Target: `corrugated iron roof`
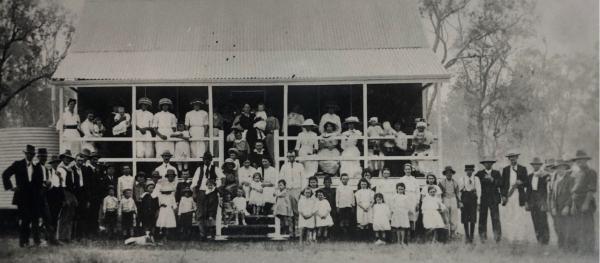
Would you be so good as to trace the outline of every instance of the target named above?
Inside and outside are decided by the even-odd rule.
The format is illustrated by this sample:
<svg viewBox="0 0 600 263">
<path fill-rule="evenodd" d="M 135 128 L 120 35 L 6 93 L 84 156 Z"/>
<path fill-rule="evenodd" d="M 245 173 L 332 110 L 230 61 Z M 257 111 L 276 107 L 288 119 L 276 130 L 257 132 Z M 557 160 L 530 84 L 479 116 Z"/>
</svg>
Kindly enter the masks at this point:
<svg viewBox="0 0 600 263">
<path fill-rule="evenodd" d="M 379 79 L 447 79 L 447 73 L 429 49 L 413 49 L 342 50 L 296 51 L 258 51 L 164 52 L 114 52 L 92 53 L 75 53 L 68 56 L 54 76 L 66 79 L 119 80 L 202 80 L 206 81 L 219 80 L 242 80 L 246 79 L 269 80 L 312 80 Z"/>
<path fill-rule="evenodd" d="M 428 47 L 419 15 L 417 0 L 181 0 L 88 0 L 84 7 L 73 44 L 66 59 L 61 64 L 54 77 L 58 79 L 157 80 L 285 79 L 298 78 L 310 80 L 365 77 L 374 78 L 414 78 L 418 76 L 448 76 Z"/>
</svg>

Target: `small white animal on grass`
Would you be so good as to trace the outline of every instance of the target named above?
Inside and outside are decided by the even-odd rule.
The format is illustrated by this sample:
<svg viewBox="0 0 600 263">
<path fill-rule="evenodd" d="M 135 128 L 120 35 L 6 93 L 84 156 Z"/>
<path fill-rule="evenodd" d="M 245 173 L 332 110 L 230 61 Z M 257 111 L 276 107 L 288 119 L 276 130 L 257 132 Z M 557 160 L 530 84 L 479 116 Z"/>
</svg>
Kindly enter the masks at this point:
<svg viewBox="0 0 600 263">
<path fill-rule="evenodd" d="M 133 237 L 129 238 L 124 241 L 125 245 L 155 245 L 154 238 L 148 235 L 143 235 L 145 236 Z"/>
</svg>

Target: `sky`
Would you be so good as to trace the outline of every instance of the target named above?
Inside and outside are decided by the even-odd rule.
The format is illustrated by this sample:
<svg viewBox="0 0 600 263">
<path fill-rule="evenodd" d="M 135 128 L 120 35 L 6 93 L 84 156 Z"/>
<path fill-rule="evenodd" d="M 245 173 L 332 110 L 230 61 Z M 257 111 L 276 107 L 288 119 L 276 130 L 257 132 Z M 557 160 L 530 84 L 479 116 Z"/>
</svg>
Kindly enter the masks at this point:
<svg viewBox="0 0 600 263">
<path fill-rule="evenodd" d="M 538 0 L 537 9 L 534 15 L 540 18 L 537 28 L 536 45 L 542 45 L 541 39 L 545 38 L 547 42 L 547 47 L 550 54 L 558 54 L 581 53 L 592 54 L 599 37 L 599 0 Z M 84 4 L 85 0 L 59 0 L 78 17 Z"/>
</svg>

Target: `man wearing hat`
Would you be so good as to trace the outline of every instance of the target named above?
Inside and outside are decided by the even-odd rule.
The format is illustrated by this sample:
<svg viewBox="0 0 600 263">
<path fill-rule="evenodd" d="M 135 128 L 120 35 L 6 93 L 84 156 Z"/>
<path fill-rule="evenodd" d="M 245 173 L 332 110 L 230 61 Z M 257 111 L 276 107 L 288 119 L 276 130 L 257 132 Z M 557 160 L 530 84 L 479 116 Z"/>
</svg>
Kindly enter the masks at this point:
<svg viewBox="0 0 600 263">
<path fill-rule="evenodd" d="M 172 133 L 176 130 L 177 124 L 177 117 L 168 110 L 172 108 L 173 104 L 171 100 L 167 98 L 163 98 L 159 100 L 159 104 L 160 112 L 157 112 L 154 116 L 153 124 L 154 130 L 156 134 L 162 141 L 158 141 L 155 143 L 156 153 L 162 153 L 166 151 L 173 153 L 174 151 L 174 141 L 167 141 Z"/>
<path fill-rule="evenodd" d="M 504 225 L 503 237 L 509 240 L 516 241 L 523 241 L 528 239 L 528 236 L 534 233 L 523 230 L 531 230 L 532 228 L 528 222 L 529 220 L 529 216 L 525 210 L 526 198 L 525 188 L 528 181 L 528 173 L 526 168 L 518 163 L 519 154 L 515 149 L 504 155 L 509 159 L 510 164 L 502 169 L 502 209 L 501 219 Z M 518 196 L 514 196 L 515 191 L 518 191 Z"/>
<path fill-rule="evenodd" d="M 543 164 L 540 158 L 535 157 L 530 164 L 533 168 L 533 172 L 530 174 L 526 183 L 525 192 L 527 197 L 526 204 L 526 209 L 530 211 L 537 240 L 540 244 L 545 245 L 549 243 L 549 230 L 546 210 L 547 212 L 547 200 L 548 196 L 547 191 L 547 184 L 549 180 L 549 174 L 541 169 Z"/>
<path fill-rule="evenodd" d="M 70 174 L 66 178 L 66 187 L 77 199 L 77 212 L 75 218 L 75 236 L 79 239 L 87 236 L 90 232 L 87 217 L 90 204 L 90 180 L 93 175 L 92 169 L 85 165 L 86 157 L 81 153 L 76 155 L 75 163 Z"/>
<path fill-rule="evenodd" d="M 576 164 L 579 169 L 573 173 L 574 183 L 572 190 L 572 197 L 573 203 L 572 212 L 575 222 L 574 234 L 577 239 L 578 250 L 586 252 L 592 252 L 597 249 L 595 238 L 598 234 L 595 230 L 594 217 L 594 213 L 597 207 L 595 196 L 597 191 L 598 177 L 596 172 L 588 166 L 588 161 L 592 159 L 584 150 L 578 150 L 572 161 Z"/>
<path fill-rule="evenodd" d="M 39 162 L 37 164 L 42 172 L 42 176 L 44 181 L 42 191 L 42 196 L 43 201 L 41 211 L 42 212 L 41 216 L 43 221 L 46 241 L 51 245 L 58 245 L 58 241 L 56 239 L 56 234 L 55 229 L 52 222 L 48 200 L 48 192 L 51 186 L 51 171 L 46 167 L 46 163 L 48 158 L 48 153 L 46 148 L 38 148 L 36 156 Z"/>
<path fill-rule="evenodd" d="M 72 232 L 77 205 L 77 199 L 72 191 L 73 185 L 73 170 L 72 170 L 74 158 L 68 149 L 64 153 L 60 154 L 59 158 L 61 162 L 57 167 L 55 175 L 57 179 L 57 185 L 61 192 L 61 206 L 57 222 L 58 238 L 60 240 L 69 242 L 73 237 Z"/>
<path fill-rule="evenodd" d="M 462 203 L 461 214 L 461 222 L 463 223 L 465 234 L 466 243 L 473 243 L 475 224 L 477 220 L 477 209 L 480 203 L 481 193 L 481 186 L 479 177 L 473 175 L 475 167 L 475 165 L 465 165 L 465 169 L 466 175 L 459 179 L 459 199 Z"/>
<path fill-rule="evenodd" d="M 565 249 L 574 247 L 575 245 L 573 232 L 574 226 L 571 225 L 575 223 L 571 215 L 572 201 L 571 191 L 574 185 L 574 179 L 571 175 L 570 167 L 571 167 L 570 163 L 565 160 L 561 159 L 556 161 L 555 172 L 550 183 L 549 191 L 548 206 L 553 217 L 554 227 L 557 237 L 558 248 Z M 590 232 L 594 232 L 592 229 Z"/>
<path fill-rule="evenodd" d="M 220 187 L 224 178 L 223 174 L 220 167 L 213 162 L 213 157 L 210 151 L 206 151 L 203 156 L 203 159 L 199 166 L 196 170 L 192 178 L 192 182 L 190 187 L 196 194 L 201 191 L 206 191 L 206 182 L 209 180 L 214 180 L 216 184 L 216 187 Z"/>
<path fill-rule="evenodd" d="M 474 175 L 478 177 L 481 185 L 479 224 L 479 233 L 481 241 L 484 242 L 487 240 L 487 224 L 488 210 L 491 217 L 492 226 L 495 240 L 497 242 L 501 241 L 502 234 L 500 217 L 499 206 L 502 200 L 502 178 L 499 171 L 492 169 L 493 164 L 496 162 L 493 158 L 488 157 L 479 162 L 485 167 Z"/>
<path fill-rule="evenodd" d="M 451 166 L 446 166 L 442 172 L 445 178 L 441 179 L 438 184 L 442 192 L 442 200 L 447 209 L 448 216 L 450 228 L 450 238 L 453 237 L 457 227 L 458 221 L 458 209 L 460 209 L 462 205 L 459 198 L 460 194 L 458 181 L 453 178 L 454 174 L 456 173 Z"/>
<path fill-rule="evenodd" d="M 33 164 L 33 158 L 35 155 L 35 148 L 28 144 L 24 152 L 26 158 L 14 162 L 2 173 L 2 177 L 5 190 L 9 190 L 14 192 L 12 204 L 16 204 L 20 223 L 19 245 L 22 247 L 29 245 L 29 239 L 31 233 L 36 245 L 40 244 L 40 237 L 38 221 L 42 214 L 43 202 L 44 200 L 42 191 L 44 180 L 41 166 Z M 16 186 L 12 185 L 11 178 L 13 175 L 15 178 Z"/>
<path fill-rule="evenodd" d="M 335 112 L 340 109 L 338 105 L 332 102 L 330 102 L 325 106 L 327 110 L 328 111 L 324 114 L 323 114 L 319 122 L 319 129 L 320 133 L 324 133 L 325 131 L 325 124 L 329 122 L 333 123 L 336 127 L 334 132 L 339 133 L 340 133 L 341 129 L 341 119 Z"/>
<path fill-rule="evenodd" d="M 80 130 L 80 118 L 75 109 L 76 104 L 77 100 L 70 98 L 67 103 L 67 106 L 58 121 L 56 127 L 57 130 L 62 133 L 62 137 L 66 140 L 70 138 L 81 138 Z M 66 150 L 69 150 L 73 152 L 80 152 L 81 141 L 66 141 L 60 144 L 62 153 Z"/>
<path fill-rule="evenodd" d="M 176 166 L 171 165 L 170 160 L 172 157 L 171 151 L 166 150 L 160 153 L 163 160 L 163 162 L 157 167 L 156 167 L 154 171 L 157 171 L 161 177 L 162 178 L 164 178 L 168 170 L 172 169 L 173 170 L 177 171 L 178 170 L 174 167 Z"/>
<path fill-rule="evenodd" d="M 134 115 L 136 122 L 136 135 L 137 139 L 152 139 L 153 125 L 154 114 L 147 110 L 152 106 L 152 102 L 148 97 L 143 97 L 138 100 L 139 109 L 135 111 Z M 140 142 L 136 142 L 136 157 L 141 158 L 155 158 L 154 149 L 154 142 L 150 141 L 142 141 Z"/>
<path fill-rule="evenodd" d="M 207 112 L 201 108 L 204 104 L 202 100 L 198 99 L 193 99 L 190 103 L 193 107 L 192 111 L 187 112 L 185 116 L 185 124 L 190 133 L 192 141 L 190 144 L 191 148 L 191 158 L 199 158 L 203 155 L 206 150 L 206 141 L 194 141 L 192 140 L 204 138 L 209 124 L 209 117 Z"/>
</svg>

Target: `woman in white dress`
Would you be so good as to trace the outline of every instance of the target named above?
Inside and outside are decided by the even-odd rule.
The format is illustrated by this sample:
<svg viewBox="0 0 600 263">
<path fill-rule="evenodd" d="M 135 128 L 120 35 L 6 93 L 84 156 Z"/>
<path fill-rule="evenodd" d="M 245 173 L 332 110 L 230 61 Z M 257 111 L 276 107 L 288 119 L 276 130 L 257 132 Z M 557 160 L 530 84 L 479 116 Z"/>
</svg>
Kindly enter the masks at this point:
<svg viewBox="0 0 600 263">
<path fill-rule="evenodd" d="M 67 103 L 67 106 L 61 116 L 56 126 L 57 131 L 62 131 L 62 137 L 67 140 L 81 138 L 81 135 L 79 131 L 80 127 L 80 118 L 75 109 L 76 104 L 77 100 L 70 98 Z M 68 141 L 61 144 L 60 152 L 64 152 L 69 149 L 72 153 L 80 153 L 81 141 Z"/>
<path fill-rule="evenodd" d="M 154 116 L 153 126 L 157 135 L 163 141 L 158 141 L 155 143 L 156 153 L 161 154 L 166 151 L 170 151 L 169 152 L 174 154 L 175 146 L 173 141 L 167 141 L 172 133 L 175 131 L 177 124 L 177 119 L 175 115 L 168 111 L 174 106 L 171 100 L 167 98 L 163 98 L 159 100 L 159 107 L 161 111 L 156 113 Z"/>
<path fill-rule="evenodd" d="M 302 124 L 302 130 L 299 134 L 296 142 L 295 149 L 298 153 L 298 157 L 310 156 L 314 156 L 318 151 L 318 134 L 313 130 L 317 127 L 312 119 L 306 119 Z M 313 176 L 317 172 L 318 166 L 318 161 L 303 161 L 302 163 L 304 167 L 304 176 L 307 177 Z"/>
<path fill-rule="evenodd" d="M 524 242 L 529 241 L 536 242 L 534 227 L 529 212 L 525 211 L 525 207 L 520 206 L 519 201 L 519 197 L 518 186 L 525 183 L 517 179 L 517 172 L 515 171 L 509 166 L 510 171 L 509 184 L 509 190 L 507 198 L 507 203 L 500 208 L 500 219 L 502 223 L 502 238 L 514 242 Z M 512 156 L 506 156 L 511 158 Z"/>
<path fill-rule="evenodd" d="M 345 119 L 345 123 L 347 126 L 347 130 L 342 133 L 341 147 L 343 151 L 342 153 L 342 157 L 360 157 L 360 152 L 357 146 L 358 138 L 362 136 L 362 132 L 355 129 L 355 125 L 359 124 L 360 122 L 357 117 L 352 116 Z M 341 161 L 340 174 L 344 173 L 348 174 L 350 178 L 360 178 L 361 172 L 362 174 L 362 169 L 360 165 L 360 161 L 356 160 L 357 161 Z"/>
</svg>

